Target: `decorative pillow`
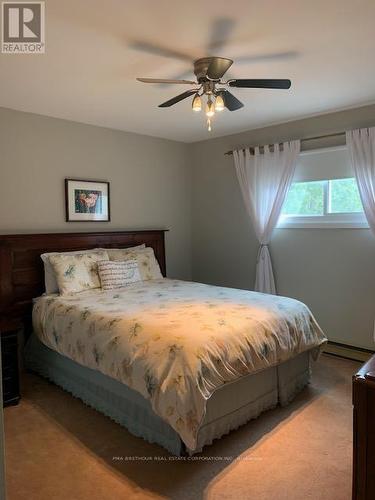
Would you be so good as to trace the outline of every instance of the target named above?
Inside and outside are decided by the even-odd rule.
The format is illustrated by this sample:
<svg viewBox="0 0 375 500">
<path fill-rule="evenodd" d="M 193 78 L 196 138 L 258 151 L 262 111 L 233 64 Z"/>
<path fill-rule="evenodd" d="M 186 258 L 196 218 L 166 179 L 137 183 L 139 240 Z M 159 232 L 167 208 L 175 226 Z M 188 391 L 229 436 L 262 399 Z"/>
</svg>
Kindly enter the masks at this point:
<svg viewBox="0 0 375 500">
<path fill-rule="evenodd" d="M 44 264 L 45 290 L 46 294 L 59 293 L 59 289 L 54 270 L 49 258 L 54 255 L 75 255 L 100 252 L 101 251 L 105 251 L 105 249 L 96 248 L 94 249 L 84 250 L 65 252 L 55 252 L 45 253 L 40 256 Z"/>
<path fill-rule="evenodd" d="M 142 280 L 139 270 L 137 259 L 130 259 L 125 261 L 102 261 L 98 262 L 98 270 L 102 287 L 105 290 L 110 290 L 125 287 L 125 286 Z"/>
<path fill-rule="evenodd" d="M 108 255 L 106 251 L 96 251 L 98 252 L 75 254 L 77 255 L 52 255 L 49 259 L 54 270 L 60 293 L 61 295 L 76 293 L 91 289 L 100 288 L 100 280 L 98 272 L 97 263 L 100 261 L 109 259 Z"/>
<path fill-rule="evenodd" d="M 115 261 L 126 261 L 130 259 L 135 259 L 137 260 L 142 280 L 148 280 L 159 279 L 163 278 L 157 259 L 155 257 L 153 249 L 150 247 L 146 247 L 146 248 L 138 250 L 133 251 L 127 250 L 127 252 L 118 252 L 110 255 L 110 260 Z"/>
<path fill-rule="evenodd" d="M 107 251 L 110 258 L 110 260 L 124 260 L 126 259 L 122 258 L 130 252 L 132 252 L 142 250 L 146 248 L 146 244 L 142 244 L 133 247 L 121 248 L 114 248 L 102 249 Z M 113 255 L 113 257 L 117 256 L 121 256 L 121 258 L 112 258 Z"/>
</svg>

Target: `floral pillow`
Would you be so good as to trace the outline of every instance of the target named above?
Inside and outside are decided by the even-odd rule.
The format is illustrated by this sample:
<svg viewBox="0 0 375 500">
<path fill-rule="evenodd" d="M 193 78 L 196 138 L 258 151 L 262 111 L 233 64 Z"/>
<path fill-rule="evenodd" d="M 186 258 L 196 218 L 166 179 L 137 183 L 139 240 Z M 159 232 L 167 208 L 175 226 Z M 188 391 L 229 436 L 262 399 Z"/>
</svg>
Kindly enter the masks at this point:
<svg viewBox="0 0 375 500">
<path fill-rule="evenodd" d="M 51 255 L 49 259 L 54 270 L 59 289 L 61 295 L 77 293 L 87 290 L 101 287 L 97 264 L 98 261 L 109 260 L 108 253 L 104 250 L 91 253 L 70 255 Z"/>
<path fill-rule="evenodd" d="M 153 249 L 150 247 L 145 247 L 147 248 L 137 250 L 123 249 L 125 250 L 118 249 L 114 252 L 109 252 L 109 256 L 110 260 L 115 261 L 124 261 L 132 259 L 136 259 L 137 260 L 142 280 L 148 280 L 159 279 L 163 278 L 159 265 L 154 253 Z"/>
<path fill-rule="evenodd" d="M 141 250 L 145 250 L 146 246 L 145 244 L 141 244 L 136 246 L 124 248 L 114 248 L 100 249 L 102 250 L 106 250 L 110 258 L 110 260 L 120 260 L 116 258 L 114 257 L 119 256 L 123 257 L 129 253 L 129 252 L 133 252 Z M 121 258 L 120 261 L 125 259 Z"/>
<path fill-rule="evenodd" d="M 72 255 L 92 253 L 96 253 L 99 251 L 105 251 L 105 249 L 95 248 L 94 249 L 84 250 L 71 251 L 67 252 L 51 252 L 42 254 L 41 258 L 44 264 L 45 282 L 45 290 L 47 294 L 59 293 L 59 288 L 56 279 L 55 273 L 51 263 L 49 259 L 53 255 Z"/>
</svg>

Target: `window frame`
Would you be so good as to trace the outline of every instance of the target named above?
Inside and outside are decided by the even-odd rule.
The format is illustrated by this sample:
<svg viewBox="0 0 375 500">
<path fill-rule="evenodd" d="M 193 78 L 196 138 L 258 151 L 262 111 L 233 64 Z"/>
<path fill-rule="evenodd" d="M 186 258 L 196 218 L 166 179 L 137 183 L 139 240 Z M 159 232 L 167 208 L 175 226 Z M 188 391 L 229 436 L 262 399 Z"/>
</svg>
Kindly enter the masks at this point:
<svg viewBox="0 0 375 500">
<path fill-rule="evenodd" d="M 347 212 L 333 213 L 329 211 L 331 201 L 330 200 L 330 181 L 340 179 L 327 179 L 320 182 L 324 182 L 323 199 L 323 215 L 280 215 L 278 223 L 276 227 L 281 229 L 286 228 L 359 228 L 369 228 L 364 212 Z M 309 182 L 317 182 L 315 181 L 306 181 Z"/>
<path fill-rule="evenodd" d="M 298 229 L 311 228 L 321 228 L 326 229 L 339 228 L 368 229 L 369 226 L 364 213 L 342 213 L 338 214 L 330 214 L 318 216 L 281 216 L 276 229 L 285 229 L 294 228 Z"/>
</svg>

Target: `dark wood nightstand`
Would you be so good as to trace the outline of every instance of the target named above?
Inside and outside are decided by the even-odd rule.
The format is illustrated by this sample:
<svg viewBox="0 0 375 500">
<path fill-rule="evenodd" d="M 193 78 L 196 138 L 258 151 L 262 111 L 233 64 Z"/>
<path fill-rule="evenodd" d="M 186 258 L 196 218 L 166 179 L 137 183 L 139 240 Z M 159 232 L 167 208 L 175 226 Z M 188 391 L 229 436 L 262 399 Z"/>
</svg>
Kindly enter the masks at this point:
<svg viewBox="0 0 375 500">
<path fill-rule="evenodd" d="M 19 378 L 18 351 L 18 333 L 22 326 L 20 321 L 9 319 L 0 319 L 0 326 L 1 350 L 2 377 L 3 406 L 16 405 L 20 401 Z"/>
<path fill-rule="evenodd" d="M 375 428 L 374 424 L 375 420 L 375 354 L 353 377 L 353 466 L 353 500 L 375 500 Z"/>
</svg>

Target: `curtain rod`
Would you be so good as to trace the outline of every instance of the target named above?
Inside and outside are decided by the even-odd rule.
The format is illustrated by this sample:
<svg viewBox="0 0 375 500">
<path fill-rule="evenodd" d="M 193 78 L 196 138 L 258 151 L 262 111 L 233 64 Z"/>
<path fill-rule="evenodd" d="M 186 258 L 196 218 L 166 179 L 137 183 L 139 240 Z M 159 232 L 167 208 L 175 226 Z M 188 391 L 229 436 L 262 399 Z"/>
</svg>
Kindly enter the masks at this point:
<svg viewBox="0 0 375 500">
<path fill-rule="evenodd" d="M 301 143 L 311 141 L 328 138 L 335 137 L 345 136 L 345 132 L 337 132 L 339 133 L 335 133 L 317 136 L 308 137 L 303 139 L 301 139 Z M 225 155 L 231 155 L 233 154 L 233 150 L 232 150 L 225 152 Z M 254 151 L 255 146 L 251 146 L 247 149 L 250 149 L 250 151 Z M 282 146 L 282 143 L 278 144 Z M 241 149 L 246 149 L 244 148 L 238 148 Z M 263 146 L 258 146 L 261 147 L 265 147 Z"/>
</svg>

